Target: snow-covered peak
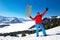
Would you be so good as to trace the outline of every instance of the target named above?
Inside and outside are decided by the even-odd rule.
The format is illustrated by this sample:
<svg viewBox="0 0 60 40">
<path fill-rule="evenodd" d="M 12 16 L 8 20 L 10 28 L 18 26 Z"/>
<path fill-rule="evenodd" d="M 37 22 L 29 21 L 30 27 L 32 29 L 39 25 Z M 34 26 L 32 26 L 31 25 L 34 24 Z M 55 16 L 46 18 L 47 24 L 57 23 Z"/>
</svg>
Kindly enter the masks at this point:
<svg viewBox="0 0 60 40">
<path fill-rule="evenodd" d="M 60 18 L 60 16 L 55 17 L 58 18 Z"/>
<path fill-rule="evenodd" d="M 56 18 L 60 18 L 60 16 L 53 16 L 49 17 L 46 17 L 51 19 Z"/>
<path fill-rule="evenodd" d="M 26 21 L 30 21 L 29 20 L 22 18 L 12 17 L 8 17 L 0 16 L 0 23 L 21 23 Z"/>
</svg>

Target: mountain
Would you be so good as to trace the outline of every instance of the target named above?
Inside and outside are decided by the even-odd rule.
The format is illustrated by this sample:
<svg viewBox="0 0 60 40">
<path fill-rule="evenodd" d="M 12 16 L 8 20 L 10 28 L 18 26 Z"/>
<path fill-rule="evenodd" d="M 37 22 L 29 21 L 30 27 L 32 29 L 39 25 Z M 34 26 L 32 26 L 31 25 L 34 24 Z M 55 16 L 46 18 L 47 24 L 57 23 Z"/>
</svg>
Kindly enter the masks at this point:
<svg viewBox="0 0 60 40">
<path fill-rule="evenodd" d="M 23 22 L 32 21 L 29 19 L 21 18 L 17 18 L 21 21 Z"/>
<path fill-rule="evenodd" d="M 1 40 L 60 40 L 60 26 L 56 26 L 56 27 L 46 30 L 46 32 L 48 36 L 43 36 L 43 35 L 41 31 L 39 32 L 39 37 L 36 37 L 36 33 L 31 32 L 32 34 L 27 34 L 27 33 L 25 34 L 26 36 L 24 36 L 22 37 L 22 34 L 21 35 L 19 31 L 23 31 L 23 35 L 26 30 L 29 30 L 29 28 L 34 25 L 35 25 L 35 22 L 33 21 L 24 22 L 24 23 L 10 24 L 11 25 L 3 28 L 0 28 L 0 38 Z M 18 32 L 17 36 L 15 35 L 17 31 Z M 2 36 L 3 34 L 4 36 Z M 10 32 L 12 32 L 10 33 Z M 6 36 L 6 35 L 8 35 Z M 2 34 L 1 33 L 2 33 Z M 16 36 L 16 37 L 15 36 Z"/>
<path fill-rule="evenodd" d="M 56 26 L 60 26 L 60 16 L 52 16 L 48 18 L 44 18 L 43 20 L 43 24 L 45 27 L 46 28 L 52 28 Z M 35 29 L 35 25 L 33 25 L 33 26 L 28 29 Z"/>
<path fill-rule="evenodd" d="M 31 21 L 23 18 L 11 17 L 0 16 L 0 28 L 2 28 L 6 26 L 10 26 L 10 24 L 17 23 L 22 23 L 27 21 Z"/>
<path fill-rule="evenodd" d="M 3 23 L 21 23 L 27 21 L 31 21 L 23 18 L 12 17 L 8 17 L 0 16 L 0 24 Z"/>
<path fill-rule="evenodd" d="M 8 17 L 0 16 L 0 23 L 21 23 L 23 22 L 17 19 L 19 18 L 13 17 Z"/>
<path fill-rule="evenodd" d="M 5 29 L 6 27 L 0 29 L 0 31 L 5 29 L 5 30 L 8 30 L 8 32 L 21 31 L 23 30 L 31 29 L 35 27 L 34 25 L 35 25 L 35 22 L 34 21 L 28 21 L 28 22 L 18 23 L 19 21 L 22 21 L 23 18 L 21 18 L 21 20 L 19 18 L 16 18 L 16 17 L 9 17 L 10 23 L 16 23 L 16 24 L 10 24 L 10 26 L 7 27 L 7 29 Z M 43 23 L 46 29 L 54 28 L 55 27 L 60 25 L 60 19 L 58 18 L 57 20 L 55 20 L 56 18 L 45 18 L 43 19 Z M 11 30 L 8 30 L 9 29 L 11 28 Z M 4 32 L 7 32 L 7 31 L 4 31 Z M 13 31 L 10 31 L 13 30 Z M 11 21 L 11 20 L 13 20 Z M 8 23 L 7 23 L 8 24 Z"/>
</svg>

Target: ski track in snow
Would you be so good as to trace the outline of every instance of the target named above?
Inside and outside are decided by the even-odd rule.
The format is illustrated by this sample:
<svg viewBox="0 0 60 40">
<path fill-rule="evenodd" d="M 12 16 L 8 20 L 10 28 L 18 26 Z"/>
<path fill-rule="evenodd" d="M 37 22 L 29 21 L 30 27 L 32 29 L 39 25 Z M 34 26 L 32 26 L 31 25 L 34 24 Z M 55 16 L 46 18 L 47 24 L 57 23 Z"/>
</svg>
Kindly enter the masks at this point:
<svg viewBox="0 0 60 40">
<path fill-rule="evenodd" d="M 43 35 L 42 32 L 39 32 L 39 37 L 36 37 L 36 33 L 28 35 L 28 34 L 26 34 L 27 36 L 24 37 L 21 37 L 21 34 L 18 34 L 19 37 L 6 36 L 5 38 L 4 36 L 0 36 L 0 40 L 60 40 L 60 26 L 53 28 L 52 29 L 46 30 L 46 32 L 48 36 L 45 37 L 45 36 L 42 36 Z M 18 24 L 11 24 L 11 26 L 9 28 L 11 27 L 14 28 L 15 27 L 17 28 L 16 26 L 18 26 L 19 25 L 19 23 Z M 24 26 L 28 24 L 31 26 L 32 24 L 34 25 L 33 23 L 34 23 L 33 21 L 31 24 L 29 24 L 30 22 L 28 22 L 27 24 L 26 23 L 22 23 L 25 24 L 25 25 L 22 26 Z M 18 27 L 18 29 L 20 29 L 21 31 L 23 29 L 25 30 L 24 28 L 21 29 Z M 29 27 L 25 28 L 28 29 Z M 4 29 L 9 27 L 6 27 Z M 17 29 L 15 31 L 18 31 Z M 4 33 L 4 31 L 2 33 Z M 7 31 L 8 32 L 9 30 Z M 1 28 L 0 28 L 2 30 Z M 2 32 L 0 31 L 0 32 Z M 15 26 L 14 25 L 15 25 Z M 12 30 L 13 31 L 13 30 Z"/>
</svg>

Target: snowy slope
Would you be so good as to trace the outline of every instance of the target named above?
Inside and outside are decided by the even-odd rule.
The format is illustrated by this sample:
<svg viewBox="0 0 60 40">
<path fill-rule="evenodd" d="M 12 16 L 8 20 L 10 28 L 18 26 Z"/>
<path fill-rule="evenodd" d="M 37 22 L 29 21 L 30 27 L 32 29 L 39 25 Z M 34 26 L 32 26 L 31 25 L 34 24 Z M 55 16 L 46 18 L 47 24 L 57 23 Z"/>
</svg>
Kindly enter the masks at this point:
<svg viewBox="0 0 60 40">
<path fill-rule="evenodd" d="M 35 21 L 30 21 L 22 23 L 10 24 L 10 26 L 7 26 L 3 28 L 0 28 L 0 33 L 6 33 L 19 31 L 27 30 L 36 23 L 33 22 Z"/>
<path fill-rule="evenodd" d="M 47 35 L 49 36 L 56 35 L 60 34 L 60 26 L 50 29 L 46 30 Z M 36 34 L 37 33 L 29 35 L 31 38 L 32 36 L 33 35 L 33 37 L 36 37 Z M 43 36 L 42 32 L 39 32 L 39 36 Z M 28 37 L 27 35 L 26 37 Z"/>
<path fill-rule="evenodd" d="M 38 37 L 37 38 L 35 34 L 28 35 L 25 37 L 21 37 L 20 35 L 22 34 L 19 34 L 19 37 L 13 37 L 9 36 L 5 37 L 1 36 L 0 39 L 1 40 L 60 40 L 60 26 L 47 30 L 46 31 L 49 36 L 44 37 L 43 35 L 41 38 L 42 32 L 39 32 L 40 36 Z"/>
</svg>

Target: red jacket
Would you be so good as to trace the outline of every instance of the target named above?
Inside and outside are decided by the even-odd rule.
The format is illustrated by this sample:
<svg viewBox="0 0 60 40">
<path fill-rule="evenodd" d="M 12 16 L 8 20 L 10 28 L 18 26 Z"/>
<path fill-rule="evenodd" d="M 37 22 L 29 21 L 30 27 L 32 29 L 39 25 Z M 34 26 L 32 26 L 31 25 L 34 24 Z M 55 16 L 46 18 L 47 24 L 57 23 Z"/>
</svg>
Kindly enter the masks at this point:
<svg viewBox="0 0 60 40">
<path fill-rule="evenodd" d="M 38 15 L 34 18 L 31 17 L 32 20 L 35 20 L 36 25 L 37 24 L 41 24 L 42 22 L 42 18 L 44 15 L 45 13 L 46 15 L 46 10 L 41 14 L 36 14 Z"/>
</svg>

